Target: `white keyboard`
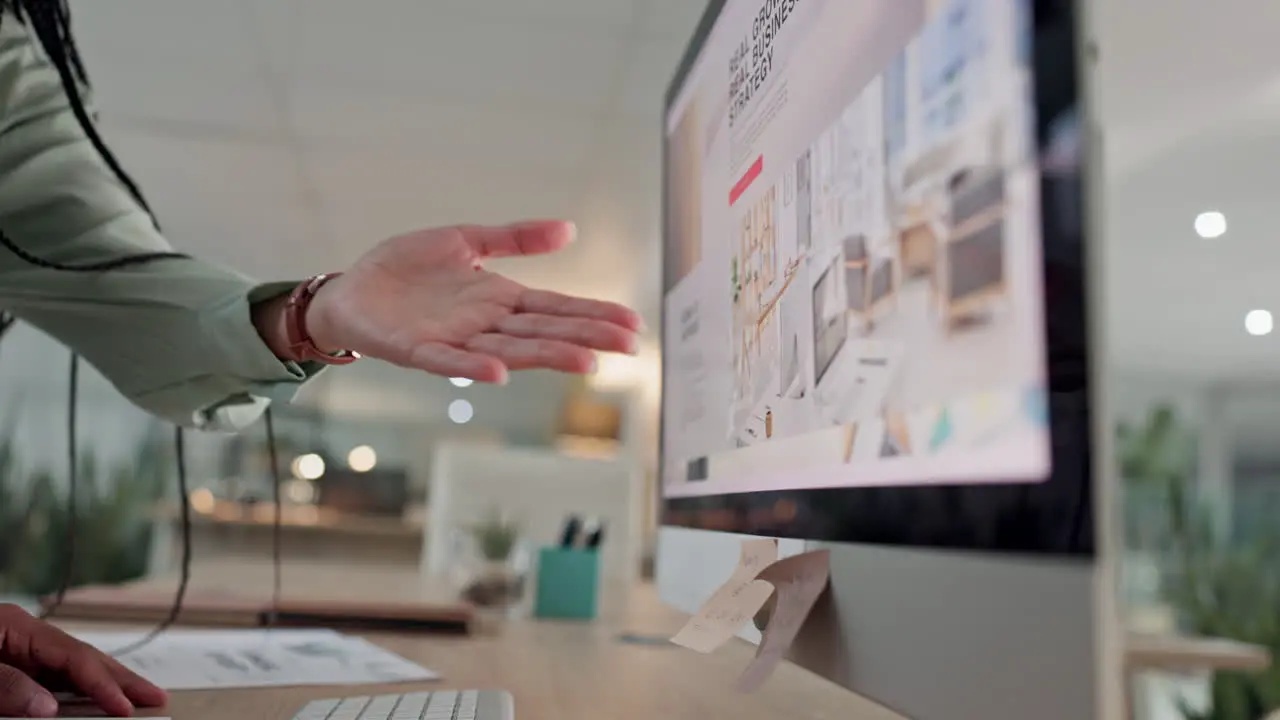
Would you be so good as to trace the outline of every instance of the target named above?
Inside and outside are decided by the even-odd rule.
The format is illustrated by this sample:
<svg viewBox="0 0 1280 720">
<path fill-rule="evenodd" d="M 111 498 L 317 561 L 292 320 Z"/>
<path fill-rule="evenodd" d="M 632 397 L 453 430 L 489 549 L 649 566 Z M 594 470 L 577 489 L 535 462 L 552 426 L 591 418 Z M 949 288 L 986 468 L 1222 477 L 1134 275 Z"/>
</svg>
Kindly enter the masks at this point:
<svg viewBox="0 0 1280 720">
<path fill-rule="evenodd" d="M 495 690 L 458 690 L 454 691 L 419 692 L 316 700 L 309 703 L 294 716 L 294 720 L 514 720 L 513 698 L 508 692 Z"/>
</svg>

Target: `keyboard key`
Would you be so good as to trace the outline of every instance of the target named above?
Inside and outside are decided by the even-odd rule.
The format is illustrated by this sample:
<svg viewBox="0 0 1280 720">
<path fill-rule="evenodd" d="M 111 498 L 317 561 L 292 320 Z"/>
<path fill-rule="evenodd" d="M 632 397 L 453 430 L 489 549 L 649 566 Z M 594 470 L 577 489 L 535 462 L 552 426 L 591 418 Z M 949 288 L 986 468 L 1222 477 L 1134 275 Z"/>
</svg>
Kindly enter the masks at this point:
<svg viewBox="0 0 1280 720">
<path fill-rule="evenodd" d="M 337 699 L 325 699 L 310 702 L 300 711 L 295 716 L 295 720 L 327 720 L 331 712 L 338 706 L 340 701 Z"/>
<path fill-rule="evenodd" d="M 320 700 L 309 702 L 294 716 L 294 720 L 513 720 L 509 714 L 480 716 L 478 712 L 480 691 L 466 690 L 462 691 L 419 692 Z"/>
</svg>

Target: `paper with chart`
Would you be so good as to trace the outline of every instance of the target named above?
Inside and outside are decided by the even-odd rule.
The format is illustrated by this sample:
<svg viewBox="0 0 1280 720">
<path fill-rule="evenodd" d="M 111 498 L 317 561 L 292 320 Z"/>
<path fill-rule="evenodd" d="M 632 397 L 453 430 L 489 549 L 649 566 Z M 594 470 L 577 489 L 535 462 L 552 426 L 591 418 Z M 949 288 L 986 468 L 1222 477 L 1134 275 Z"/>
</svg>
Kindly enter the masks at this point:
<svg viewBox="0 0 1280 720">
<path fill-rule="evenodd" d="M 754 580 L 757 574 L 777 560 L 778 552 L 777 542 L 772 539 L 745 540 L 741 548 L 739 561 L 727 581 L 713 593 L 697 612 L 672 639 L 673 643 L 703 653 L 710 653 L 730 640 L 763 606 L 773 592 L 773 587 L 765 582 Z"/>
<path fill-rule="evenodd" d="M 740 691 L 750 692 L 759 687 L 771 674 L 787 653 L 800 629 L 829 581 L 829 550 L 816 550 L 788 557 L 771 564 L 758 574 L 755 581 L 768 583 L 776 593 L 776 600 L 755 657 L 740 677 L 737 686 Z"/>
<path fill-rule="evenodd" d="M 187 690 L 281 686 L 408 682 L 439 679 L 439 675 L 363 639 L 327 630 L 258 629 L 168 631 L 141 648 L 119 658 L 120 662 L 166 690 Z M 141 633 L 115 632 L 89 632 L 76 635 L 82 641 L 108 652 L 130 645 L 141 637 Z"/>
</svg>

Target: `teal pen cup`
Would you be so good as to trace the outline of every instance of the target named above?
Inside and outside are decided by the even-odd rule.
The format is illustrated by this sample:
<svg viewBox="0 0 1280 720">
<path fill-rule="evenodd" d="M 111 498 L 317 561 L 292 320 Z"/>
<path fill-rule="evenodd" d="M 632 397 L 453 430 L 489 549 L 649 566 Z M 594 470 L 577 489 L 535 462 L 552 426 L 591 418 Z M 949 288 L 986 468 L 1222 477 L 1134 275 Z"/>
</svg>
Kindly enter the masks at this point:
<svg viewBox="0 0 1280 720">
<path fill-rule="evenodd" d="M 536 618 L 551 619 L 590 620 L 596 617 L 597 611 L 599 576 L 599 551 L 594 549 L 555 547 L 542 547 L 538 556 L 534 613 Z"/>
</svg>

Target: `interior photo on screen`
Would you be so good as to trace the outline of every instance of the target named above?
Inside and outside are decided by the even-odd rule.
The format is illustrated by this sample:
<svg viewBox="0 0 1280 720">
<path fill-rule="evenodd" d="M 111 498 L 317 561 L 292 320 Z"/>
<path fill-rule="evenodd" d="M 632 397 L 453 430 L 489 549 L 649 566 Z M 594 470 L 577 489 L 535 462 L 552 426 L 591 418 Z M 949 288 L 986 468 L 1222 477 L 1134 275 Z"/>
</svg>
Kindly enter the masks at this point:
<svg viewBox="0 0 1280 720">
<path fill-rule="evenodd" d="M 663 483 L 667 495 L 679 496 L 825 487 L 1040 482 L 1050 473 L 1049 431 L 1040 412 L 1046 390 L 1041 264 L 1042 240 L 1028 16 L 1023 0 L 879 1 L 850 3 L 814 0 L 784 4 L 762 37 L 755 3 L 727 3 L 666 116 L 666 276 L 664 340 L 674 361 L 665 371 Z M 681 411 L 689 406 L 708 410 L 712 417 Z M 729 111 L 703 112 L 723 102 Z M 706 472 L 687 472 L 695 460 Z"/>
</svg>

